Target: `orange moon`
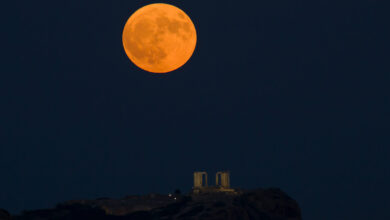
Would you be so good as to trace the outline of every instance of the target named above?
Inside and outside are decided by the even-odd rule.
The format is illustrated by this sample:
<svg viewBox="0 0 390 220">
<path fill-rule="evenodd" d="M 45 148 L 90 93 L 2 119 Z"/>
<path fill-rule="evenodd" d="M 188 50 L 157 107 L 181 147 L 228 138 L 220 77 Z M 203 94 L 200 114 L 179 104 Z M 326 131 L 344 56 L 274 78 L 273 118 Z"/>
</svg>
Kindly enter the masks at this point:
<svg viewBox="0 0 390 220">
<path fill-rule="evenodd" d="M 124 49 L 130 60 L 138 67 L 149 72 L 156 73 L 165 73 L 173 71 L 184 65 L 191 57 L 196 47 L 197 37 L 195 26 L 187 14 L 179 8 L 168 4 L 158 3 L 145 6 L 137 10 L 128 20 L 124 28 L 122 38 Z"/>
</svg>

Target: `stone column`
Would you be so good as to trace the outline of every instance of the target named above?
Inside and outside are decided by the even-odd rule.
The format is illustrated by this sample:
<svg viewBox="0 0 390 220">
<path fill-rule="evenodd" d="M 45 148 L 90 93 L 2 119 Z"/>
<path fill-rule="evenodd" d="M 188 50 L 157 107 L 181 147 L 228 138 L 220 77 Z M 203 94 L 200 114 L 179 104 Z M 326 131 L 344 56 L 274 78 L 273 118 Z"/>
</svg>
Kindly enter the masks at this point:
<svg viewBox="0 0 390 220">
<path fill-rule="evenodd" d="M 221 187 L 224 188 L 230 188 L 230 179 L 229 172 L 225 172 L 227 171 L 223 172 L 217 172 L 216 177 L 216 185 Z"/>
<path fill-rule="evenodd" d="M 223 174 L 223 178 L 222 185 L 224 188 L 230 188 L 230 179 L 229 172 L 224 172 Z"/>
<path fill-rule="evenodd" d="M 207 173 L 205 172 L 194 172 L 194 188 L 200 188 L 204 186 L 207 186 Z M 203 184 L 203 175 L 205 177 L 205 181 Z"/>
</svg>

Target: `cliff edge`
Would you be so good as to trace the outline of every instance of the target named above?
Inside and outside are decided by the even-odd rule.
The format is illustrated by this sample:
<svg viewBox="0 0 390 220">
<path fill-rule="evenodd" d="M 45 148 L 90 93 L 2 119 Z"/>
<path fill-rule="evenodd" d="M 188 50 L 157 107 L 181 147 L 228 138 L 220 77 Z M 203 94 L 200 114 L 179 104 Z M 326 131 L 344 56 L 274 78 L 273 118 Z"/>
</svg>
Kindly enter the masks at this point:
<svg viewBox="0 0 390 220">
<path fill-rule="evenodd" d="M 120 199 L 116 199 L 102 198 L 94 200 L 75 200 L 59 204 L 56 208 L 52 209 L 30 211 L 26 211 L 17 216 L 0 215 L 0 220 L 4 219 L 21 220 L 85 220 L 89 219 L 100 220 L 158 220 L 162 219 L 173 220 L 301 220 L 301 211 L 298 204 L 284 192 L 279 189 L 272 189 L 241 190 L 238 194 L 220 193 L 212 193 L 181 195 L 165 195 L 153 194 L 142 196 L 130 196 Z"/>
</svg>

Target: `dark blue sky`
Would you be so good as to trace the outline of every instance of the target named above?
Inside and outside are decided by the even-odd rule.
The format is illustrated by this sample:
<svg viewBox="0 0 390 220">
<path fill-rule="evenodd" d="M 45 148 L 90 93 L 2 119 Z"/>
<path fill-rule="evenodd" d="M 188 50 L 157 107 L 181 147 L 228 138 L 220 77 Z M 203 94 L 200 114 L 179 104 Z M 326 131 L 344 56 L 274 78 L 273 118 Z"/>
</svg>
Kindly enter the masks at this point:
<svg viewBox="0 0 390 220">
<path fill-rule="evenodd" d="M 279 187 L 299 202 L 305 219 L 327 220 L 364 219 L 390 219 L 389 131 L 390 127 L 389 26 L 384 1 L 331 1 L 321 0 L 311 1 L 289 0 L 267 1 L 242 0 L 238 1 L 165 1 L 181 8 L 191 17 L 197 29 L 198 43 L 194 55 L 184 67 L 166 75 L 150 74 L 139 69 L 132 64 L 123 51 L 121 37 L 124 25 L 129 16 L 141 6 L 157 1 L 116 0 L 112 1 L 87 0 L 83 1 L 10 1 L 2 3 L 2 57 L 0 81 L 0 207 L 17 214 L 20 210 L 53 207 L 57 202 L 73 199 L 104 197 L 115 197 L 153 192 L 166 193 L 179 188 L 186 192 L 192 187 L 192 171 L 205 169 L 212 176 L 216 170 L 230 169 L 232 185 L 240 188 Z"/>
</svg>

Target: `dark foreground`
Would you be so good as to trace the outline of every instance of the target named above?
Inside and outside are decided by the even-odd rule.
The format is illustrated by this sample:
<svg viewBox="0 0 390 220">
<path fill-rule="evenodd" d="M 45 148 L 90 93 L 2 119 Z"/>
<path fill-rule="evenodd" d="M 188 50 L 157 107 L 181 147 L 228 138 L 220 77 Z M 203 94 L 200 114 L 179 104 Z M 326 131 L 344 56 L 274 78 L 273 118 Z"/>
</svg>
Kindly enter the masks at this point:
<svg viewBox="0 0 390 220">
<path fill-rule="evenodd" d="M 238 195 L 231 195 L 219 193 L 196 195 L 164 195 L 152 194 L 145 196 L 130 196 L 120 199 L 115 199 L 103 198 L 95 200 L 83 200 L 71 201 L 60 204 L 54 209 L 27 211 L 17 216 L 10 216 L 5 210 L 0 210 L 0 220 L 84 220 L 88 219 L 97 220 L 157 220 L 162 219 L 193 220 L 197 219 L 202 220 L 287 220 L 301 220 L 301 212 L 297 202 L 292 199 L 286 194 L 278 189 L 257 189 L 259 190 L 243 191 Z"/>
</svg>

